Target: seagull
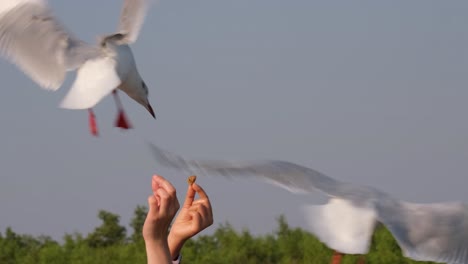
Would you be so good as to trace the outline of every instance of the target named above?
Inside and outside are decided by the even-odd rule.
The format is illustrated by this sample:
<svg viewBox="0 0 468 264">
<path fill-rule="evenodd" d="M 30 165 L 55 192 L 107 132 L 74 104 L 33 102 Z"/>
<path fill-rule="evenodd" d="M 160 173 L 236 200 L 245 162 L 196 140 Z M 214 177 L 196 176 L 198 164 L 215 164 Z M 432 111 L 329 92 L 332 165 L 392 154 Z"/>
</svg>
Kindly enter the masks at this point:
<svg viewBox="0 0 468 264">
<path fill-rule="evenodd" d="M 122 104 L 117 93 L 117 89 L 123 91 L 131 98 L 147 109 L 152 116 L 156 118 L 153 109 L 148 100 L 148 89 L 137 69 L 133 54 L 129 46 L 136 41 L 144 19 L 148 5 L 148 0 L 125 0 L 123 6 L 117 33 L 100 37 L 97 44 L 92 45 L 76 38 L 62 26 L 52 13 L 45 0 L 1 0 L 0 7 L 0 54 L 19 68 L 42 88 L 54 91 L 61 87 L 67 72 L 77 70 L 76 78 L 72 86 L 59 106 L 68 109 L 88 109 L 90 130 L 93 135 L 97 136 L 98 132 L 94 113 L 92 109 L 102 98 L 111 93 L 114 97 L 118 111 L 116 126 L 125 129 L 132 128 L 124 113 Z"/>
<path fill-rule="evenodd" d="M 212 176 L 218 175 L 227 177 L 250 178 L 257 178 L 284 188 L 295 193 L 311 193 L 317 190 L 322 192 L 329 196 L 328 202 L 323 205 L 308 205 L 303 208 L 311 232 L 329 247 L 341 253 L 348 254 L 366 254 L 369 250 L 374 229 L 379 222 L 385 225 L 393 235 L 401 248 L 405 256 L 418 261 L 430 261 L 454 264 L 468 264 L 468 204 L 456 202 L 418 204 L 402 201 L 372 187 L 360 186 L 335 180 L 315 170 L 289 162 L 273 160 L 259 161 L 207 160 L 191 160 L 175 154 L 150 143 L 150 147 L 156 159 L 161 165 L 193 174 Z"/>
</svg>

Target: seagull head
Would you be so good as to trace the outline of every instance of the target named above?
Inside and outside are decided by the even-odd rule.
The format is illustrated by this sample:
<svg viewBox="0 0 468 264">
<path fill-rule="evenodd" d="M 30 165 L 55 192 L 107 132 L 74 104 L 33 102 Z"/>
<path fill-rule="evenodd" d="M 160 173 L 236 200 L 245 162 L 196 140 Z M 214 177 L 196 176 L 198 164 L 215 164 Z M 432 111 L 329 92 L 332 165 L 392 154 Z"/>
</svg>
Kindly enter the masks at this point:
<svg viewBox="0 0 468 264">
<path fill-rule="evenodd" d="M 128 93 L 129 96 L 133 99 L 140 104 L 156 119 L 156 116 L 154 111 L 148 99 L 148 89 L 144 81 L 141 81 L 141 82 L 137 90 L 139 92 Z"/>
</svg>

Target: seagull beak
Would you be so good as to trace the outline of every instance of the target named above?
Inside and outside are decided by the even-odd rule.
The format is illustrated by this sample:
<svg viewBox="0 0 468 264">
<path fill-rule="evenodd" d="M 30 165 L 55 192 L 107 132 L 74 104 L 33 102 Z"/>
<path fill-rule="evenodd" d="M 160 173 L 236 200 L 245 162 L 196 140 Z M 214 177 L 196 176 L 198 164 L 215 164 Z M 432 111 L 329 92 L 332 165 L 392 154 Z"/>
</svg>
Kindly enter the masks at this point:
<svg viewBox="0 0 468 264">
<path fill-rule="evenodd" d="M 146 107 L 146 108 L 149 112 L 154 118 L 155 120 L 156 118 L 155 114 L 152 107 L 149 103 L 148 103 Z"/>
</svg>

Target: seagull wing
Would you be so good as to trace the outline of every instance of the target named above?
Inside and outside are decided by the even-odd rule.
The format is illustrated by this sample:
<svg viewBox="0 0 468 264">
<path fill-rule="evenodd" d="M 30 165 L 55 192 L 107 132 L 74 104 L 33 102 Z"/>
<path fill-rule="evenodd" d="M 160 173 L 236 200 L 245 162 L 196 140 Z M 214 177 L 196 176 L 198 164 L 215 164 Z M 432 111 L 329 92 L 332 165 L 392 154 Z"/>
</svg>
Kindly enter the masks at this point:
<svg viewBox="0 0 468 264">
<path fill-rule="evenodd" d="M 171 168 L 182 169 L 191 173 L 211 175 L 219 175 L 227 177 L 254 177 L 272 184 L 275 184 L 292 192 L 299 193 L 308 193 L 315 189 L 333 193 L 336 188 L 337 181 L 317 171 L 288 162 L 278 161 L 245 161 L 223 160 L 208 160 L 204 161 L 187 159 L 165 150 L 149 142 L 150 149 L 155 158 L 160 164 Z"/>
<path fill-rule="evenodd" d="M 323 242 L 330 247 L 343 253 L 352 254 L 364 254 L 368 252 L 371 241 L 373 231 L 377 221 L 383 223 L 391 232 L 402 249 L 405 256 L 417 260 L 444 262 L 455 264 L 468 263 L 468 206 L 460 203 L 443 203 L 421 204 L 410 203 L 398 200 L 387 194 L 371 187 L 360 186 L 348 183 L 339 182 L 312 169 L 284 161 L 248 161 L 244 162 L 226 161 L 203 161 L 186 159 L 151 144 L 151 150 L 159 163 L 168 167 L 182 169 L 201 174 L 210 175 L 219 175 L 233 177 L 254 177 L 263 179 L 290 190 L 298 190 L 305 192 L 322 191 L 331 197 L 326 205 L 314 205 L 305 207 L 305 214 L 312 232 Z"/>
<path fill-rule="evenodd" d="M 123 6 L 120 18 L 119 28 L 118 32 L 126 36 L 124 40 L 128 43 L 132 43 L 136 41 L 145 18 L 147 12 L 148 6 L 148 0 L 125 0 Z"/>
<path fill-rule="evenodd" d="M 379 219 L 391 232 L 402 249 L 404 255 L 415 260 L 462 264 L 468 263 L 468 205 L 454 202 L 423 204 L 410 203 L 401 201 L 398 202 L 381 199 L 376 201 L 376 209 Z"/>
<path fill-rule="evenodd" d="M 0 4 L 0 53 L 9 60 L 23 70 L 26 74 L 43 88 L 55 90 L 59 88 L 63 82 L 67 70 L 72 70 L 79 66 L 86 60 L 99 54 L 98 49 L 72 37 L 59 23 L 43 0 L 3 0 Z"/>
</svg>

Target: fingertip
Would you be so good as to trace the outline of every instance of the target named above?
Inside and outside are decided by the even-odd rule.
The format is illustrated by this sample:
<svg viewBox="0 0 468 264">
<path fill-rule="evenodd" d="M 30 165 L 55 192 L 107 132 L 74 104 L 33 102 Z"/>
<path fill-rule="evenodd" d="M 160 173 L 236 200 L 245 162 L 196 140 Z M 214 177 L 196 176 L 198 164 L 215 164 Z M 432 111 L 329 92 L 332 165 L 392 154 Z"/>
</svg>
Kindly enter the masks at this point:
<svg viewBox="0 0 468 264">
<path fill-rule="evenodd" d="M 166 189 L 169 193 L 174 194 L 176 193 L 176 189 L 174 187 L 168 180 L 163 177 L 159 175 L 154 175 L 153 178 L 155 182 L 159 185 L 159 187 Z"/>
<path fill-rule="evenodd" d="M 193 193 L 193 196 L 195 196 L 195 194 L 199 192 L 200 188 L 200 186 L 198 184 L 194 183 L 191 185 L 189 185 L 188 193 L 189 192 Z"/>
<path fill-rule="evenodd" d="M 165 178 L 157 174 L 154 174 L 152 178 L 154 182 L 155 181 L 158 182 L 162 180 L 165 180 Z"/>
<path fill-rule="evenodd" d="M 201 198 L 208 198 L 208 197 L 204 189 L 199 185 L 195 183 L 193 185 L 193 189 L 198 193 Z"/>
<path fill-rule="evenodd" d="M 204 192 L 204 190 L 201 186 L 196 183 L 195 182 L 192 186 L 193 188 L 196 192 L 200 192 L 200 191 Z"/>
<path fill-rule="evenodd" d="M 155 179 L 154 177 L 153 177 L 151 185 L 153 190 L 153 192 L 157 189 L 159 188 L 159 184 L 158 183 Z"/>
</svg>

